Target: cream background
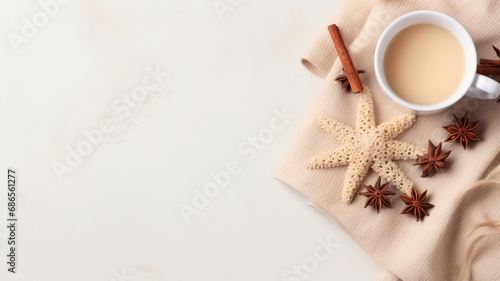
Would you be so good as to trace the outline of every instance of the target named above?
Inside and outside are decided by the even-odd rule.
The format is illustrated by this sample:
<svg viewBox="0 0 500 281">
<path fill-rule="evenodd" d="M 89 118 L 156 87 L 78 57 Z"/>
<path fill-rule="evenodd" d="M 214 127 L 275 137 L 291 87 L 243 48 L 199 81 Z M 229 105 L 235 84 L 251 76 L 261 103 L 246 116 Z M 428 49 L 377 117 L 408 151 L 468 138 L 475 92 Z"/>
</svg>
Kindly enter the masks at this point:
<svg viewBox="0 0 500 281">
<path fill-rule="evenodd" d="M 325 24 L 340 1 L 267 1 L 244 0 L 220 20 L 211 1 L 95 1 L 73 0 L 60 7 L 60 12 L 16 53 L 8 42 L 9 31 L 19 33 L 25 17 L 30 19 L 41 8 L 32 0 L 2 0 L 0 4 L 0 60 L 1 168 L 14 167 L 19 171 L 19 190 L 18 275 L 7 274 L 5 262 L 0 267 L 0 280 L 42 281 L 117 280 L 115 272 L 136 273 L 135 281 L 148 280 L 281 280 L 283 273 L 313 254 L 318 238 L 329 237 L 341 246 L 306 280 L 376 280 L 380 269 L 334 220 L 307 206 L 305 197 L 272 178 L 272 171 L 291 139 L 295 136 L 306 113 L 322 82 L 300 66 L 299 59 Z M 148 65 L 158 65 L 171 76 L 161 87 L 161 95 L 150 96 L 140 110 L 131 115 L 130 122 L 119 128 L 124 134 L 109 139 L 93 151 L 73 173 L 66 174 L 62 183 L 58 181 L 50 163 L 64 159 L 66 145 L 73 147 L 83 138 L 81 130 L 96 128 L 115 100 L 140 83 Z M 210 181 L 209 172 L 223 169 L 231 159 L 241 163 L 242 172 L 188 225 L 182 218 L 177 205 L 190 202 L 194 188 L 201 188 Z M 275 109 L 286 107 L 296 118 L 248 163 L 237 149 L 240 144 L 267 127 Z M 0 218 L 6 219 L 6 189 L 4 183 L 0 196 Z M 0 229 L 0 255 L 5 256 L 6 228 Z M 0 172 L 0 182 L 6 183 L 6 172 Z"/>
</svg>

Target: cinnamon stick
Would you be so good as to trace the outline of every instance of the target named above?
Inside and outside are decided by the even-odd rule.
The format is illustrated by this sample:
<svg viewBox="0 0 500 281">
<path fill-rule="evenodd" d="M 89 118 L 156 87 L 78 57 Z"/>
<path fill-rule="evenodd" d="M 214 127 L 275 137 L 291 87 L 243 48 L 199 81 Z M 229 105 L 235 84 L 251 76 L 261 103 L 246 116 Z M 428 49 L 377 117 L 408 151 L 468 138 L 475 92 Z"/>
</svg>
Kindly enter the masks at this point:
<svg viewBox="0 0 500 281">
<path fill-rule="evenodd" d="M 346 76 L 351 87 L 353 93 L 356 94 L 364 90 L 363 88 L 361 80 L 349 54 L 342 37 L 339 28 L 334 24 L 327 27 L 339 57 L 343 66 Z"/>
<path fill-rule="evenodd" d="M 498 66 L 490 66 L 478 65 L 477 68 L 477 72 L 478 74 L 487 75 L 500 75 L 500 67 Z"/>
<path fill-rule="evenodd" d="M 499 66 L 500 66 L 500 60 L 486 59 L 481 58 L 480 60 L 480 64 L 484 65 Z"/>
</svg>

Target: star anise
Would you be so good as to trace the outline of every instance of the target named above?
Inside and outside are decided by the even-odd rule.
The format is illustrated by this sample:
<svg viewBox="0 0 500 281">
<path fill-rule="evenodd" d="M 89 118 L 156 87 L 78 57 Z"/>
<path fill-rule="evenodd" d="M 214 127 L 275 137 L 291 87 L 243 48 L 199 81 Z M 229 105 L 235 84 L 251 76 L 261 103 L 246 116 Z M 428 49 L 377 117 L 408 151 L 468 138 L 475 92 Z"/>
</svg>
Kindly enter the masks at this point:
<svg viewBox="0 0 500 281">
<path fill-rule="evenodd" d="M 374 186 L 368 185 L 363 185 L 367 191 L 361 192 L 359 194 L 367 197 L 367 199 L 364 208 L 372 204 L 376 209 L 378 214 L 384 205 L 389 208 L 392 208 L 390 201 L 387 197 L 388 196 L 396 194 L 387 190 L 391 183 L 386 183 L 381 186 L 381 177 L 378 178 Z"/>
<path fill-rule="evenodd" d="M 400 196 L 401 200 L 407 205 L 401 214 L 405 214 L 413 211 L 413 215 L 416 217 L 416 221 L 420 221 L 424 217 L 429 215 L 426 210 L 435 206 L 427 202 L 426 203 L 426 198 L 427 190 L 420 195 L 419 196 L 417 191 L 413 186 L 411 194 L 411 197 L 404 195 Z"/>
<path fill-rule="evenodd" d="M 351 88 L 347 77 L 345 74 L 341 74 L 336 77 L 335 80 L 341 83 L 342 87 L 343 90 L 347 92 L 351 91 Z M 366 72 L 363 70 L 357 70 L 358 74 L 362 74 Z"/>
<path fill-rule="evenodd" d="M 443 127 L 449 134 L 445 141 L 446 142 L 452 142 L 458 139 L 466 151 L 469 140 L 476 141 L 480 141 L 479 136 L 473 131 L 478 127 L 479 121 L 469 122 L 468 113 L 467 113 L 461 118 L 459 118 L 455 115 L 453 115 L 453 120 L 455 124 L 451 125 L 443 126 Z"/>
<path fill-rule="evenodd" d="M 496 53 L 496 54 L 500 59 L 500 50 L 496 47 L 493 45 L 492 46 L 493 48 Z"/>
<path fill-rule="evenodd" d="M 423 165 L 424 167 L 421 177 L 426 177 L 435 171 L 437 172 L 441 172 L 441 169 L 449 167 L 449 164 L 445 162 L 446 158 L 450 155 L 451 151 L 443 152 L 441 151 L 442 143 L 441 141 L 436 148 L 430 139 L 428 142 L 428 150 L 427 154 L 423 155 L 418 155 L 418 161 L 413 165 Z"/>
</svg>

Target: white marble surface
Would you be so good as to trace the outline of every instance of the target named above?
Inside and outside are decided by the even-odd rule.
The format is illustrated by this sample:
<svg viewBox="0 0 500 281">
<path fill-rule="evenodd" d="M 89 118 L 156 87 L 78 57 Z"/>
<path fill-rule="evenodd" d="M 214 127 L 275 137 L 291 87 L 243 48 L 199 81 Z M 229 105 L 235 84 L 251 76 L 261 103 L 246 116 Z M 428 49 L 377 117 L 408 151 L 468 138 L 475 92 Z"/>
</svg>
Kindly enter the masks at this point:
<svg viewBox="0 0 500 281">
<path fill-rule="evenodd" d="M 2 0 L 0 6 L 0 56 L 1 168 L 1 182 L 6 183 L 7 166 L 18 169 L 18 242 L 16 275 L 8 273 L 5 261 L 0 265 L 0 280 L 44 281 L 179 280 L 187 281 L 254 280 L 376 280 L 381 269 L 348 235 L 342 227 L 306 204 L 306 198 L 271 177 L 271 173 L 288 143 L 293 139 L 321 84 L 320 80 L 304 70 L 299 62 L 300 56 L 330 17 L 340 1 L 313 0 L 307 1 L 220 0 L 232 7 L 220 17 L 214 7 L 214 1 L 170 0 L 166 1 L 74 0 L 48 7 L 49 17 L 37 0 Z M 198 198 L 196 214 L 183 217 L 179 206 L 192 206 L 195 193 L 214 181 L 209 173 L 228 169 L 234 172 L 227 185 L 206 202 Z M 6 184 L 1 190 L 0 216 L 5 222 L 7 215 Z M 102 142 L 89 143 L 83 134 L 85 130 L 102 132 Z M 6 259 L 6 227 L 0 229 L 2 261 Z M 157 85 L 148 73 L 157 67 L 169 77 L 159 76 Z M 272 116 L 285 108 L 293 116 L 283 121 Z M 322 238 L 335 244 L 329 251 L 318 249 Z M 292 272 L 295 265 L 302 266 L 303 274 Z M 250 144 L 259 134 L 264 143 Z M 83 156 L 68 155 L 79 148 Z M 54 170 L 54 164 L 59 168 L 61 181 Z"/>
</svg>

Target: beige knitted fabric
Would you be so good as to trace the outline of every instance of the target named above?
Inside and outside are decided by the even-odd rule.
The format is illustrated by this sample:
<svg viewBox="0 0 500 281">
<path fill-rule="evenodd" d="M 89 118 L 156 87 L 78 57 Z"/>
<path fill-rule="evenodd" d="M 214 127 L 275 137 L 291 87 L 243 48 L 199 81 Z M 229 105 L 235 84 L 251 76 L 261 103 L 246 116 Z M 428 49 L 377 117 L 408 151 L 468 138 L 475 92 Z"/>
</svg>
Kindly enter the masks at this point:
<svg viewBox="0 0 500 281">
<path fill-rule="evenodd" d="M 399 134 L 410 127 L 415 122 L 415 114 L 404 114 L 393 119 L 376 126 L 371 91 L 367 88 L 359 94 L 360 98 L 357 114 L 356 129 L 327 117 L 321 118 L 319 124 L 321 128 L 343 144 L 338 147 L 319 154 L 307 160 L 306 165 L 309 169 L 316 169 L 329 168 L 348 165 L 348 169 L 344 181 L 342 189 L 342 202 L 351 203 L 359 186 L 370 168 L 392 183 L 406 195 L 410 196 L 413 184 L 397 166 L 394 160 L 416 160 L 418 155 L 424 155 L 426 150 L 394 139 Z"/>
<path fill-rule="evenodd" d="M 347 166 L 309 170 L 304 164 L 311 157 L 344 144 L 329 135 L 318 125 L 318 119 L 325 116 L 352 127 L 356 126 L 356 112 L 361 96 L 344 94 L 334 78 L 343 71 L 325 26 L 336 23 L 340 28 L 357 68 L 368 70 L 362 80 L 371 90 L 377 123 L 381 123 L 411 112 L 394 103 L 379 90 L 373 75 L 373 55 L 377 39 L 385 27 L 397 17 L 410 11 L 426 9 L 439 11 L 450 15 L 462 23 L 474 39 L 480 57 L 495 57 L 491 44 L 500 45 L 500 1 L 494 0 L 471 1 L 463 0 L 446 1 L 386 0 L 346 0 L 332 20 L 319 27 L 320 36 L 302 61 L 309 70 L 326 80 L 321 92 L 315 95 L 315 101 L 296 138 L 289 148 L 275 171 L 275 177 L 295 188 L 309 198 L 312 205 L 333 217 L 347 229 L 355 240 L 383 266 L 389 271 L 381 280 L 470 280 L 459 276 L 462 267 L 471 259 L 472 279 L 481 281 L 500 280 L 500 235 L 485 235 L 500 231 L 494 223 L 483 223 L 489 220 L 500 221 L 500 168 L 496 168 L 486 180 L 486 176 L 500 161 L 500 104 L 493 101 L 484 101 L 465 98 L 449 110 L 429 116 L 418 116 L 415 123 L 396 138 L 400 141 L 426 148 L 428 138 L 436 144 L 446 138 L 447 132 L 440 127 L 452 122 L 452 114 L 463 115 L 466 111 L 470 111 L 470 118 L 481 121 L 477 130 L 482 140 L 471 145 L 466 151 L 457 143 L 443 143 L 443 149 L 453 151 L 448 159 L 451 166 L 442 173 L 426 178 L 420 178 L 421 168 L 413 165 L 412 161 L 397 161 L 398 168 L 414 183 L 419 192 L 428 189 L 428 199 L 435 207 L 429 210 L 430 216 L 418 223 L 409 215 L 399 215 L 405 205 L 396 195 L 392 199 L 393 209 L 385 209 L 379 214 L 370 208 L 363 209 L 364 199 L 356 196 L 350 205 L 342 202 L 341 191 L 347 170 Z M 370 184 L 376 181 L 377 173 L 370 172 L 362 182 Z"/>
</svg>

